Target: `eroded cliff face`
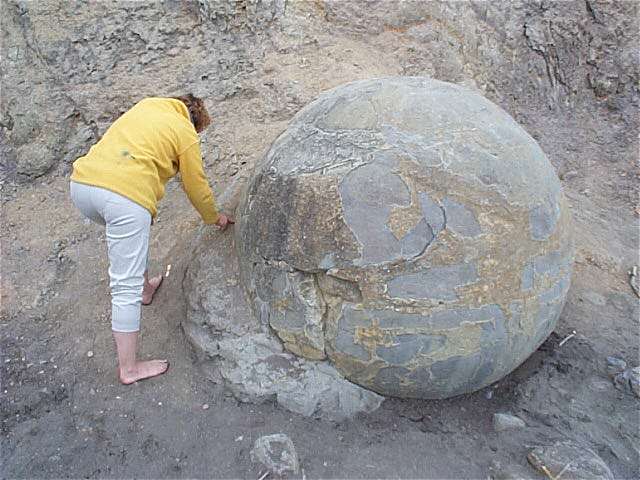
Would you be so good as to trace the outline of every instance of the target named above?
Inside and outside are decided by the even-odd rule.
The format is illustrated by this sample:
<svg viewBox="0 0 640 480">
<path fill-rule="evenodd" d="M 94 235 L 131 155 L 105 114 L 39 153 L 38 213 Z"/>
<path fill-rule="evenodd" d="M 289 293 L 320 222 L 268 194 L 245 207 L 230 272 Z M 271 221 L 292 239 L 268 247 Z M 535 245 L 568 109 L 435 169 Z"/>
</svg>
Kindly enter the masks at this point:
<svg viewBox="0 0 640 480">
<path fill-rule="evenodd" d="M 2 107 L 2 177 L 24 182 L 52 171 L 62 172 L 99 137 L 111 121 L 134 102 L 147 95 L 168 95 L 191 91 L 208 99 L 220 126 L 207 137 L 222 151 L 204 150 L 236 163 L 233 169 L 245 170 L 259 155 L 287 119 L 322 90 L 351 80 L 386 75 L 422 75 L 473 86 L 507 110 L 539 139 L 561 174 L 573 171 L 584 189 L 592 180 L 585 168 L 615 165 L 605 182 L 633 156 L 637 118 L 638 59 L 634 49 L 638 42 L 636 2 L 573 1 L 569 2 L 402 2 L 389 9 L 389 2 L 378 0 L 360 2 L 260 0 L 207 0 L 162 3 L 140 2 L 18 2 L 4 0 L 3 5 Z M 616 176 L 616 190 L 628 199 L 633 197 L 633 179 Z M 257 125 L 260 133 L 254 136 L 248 131 Z"/>
</svg>

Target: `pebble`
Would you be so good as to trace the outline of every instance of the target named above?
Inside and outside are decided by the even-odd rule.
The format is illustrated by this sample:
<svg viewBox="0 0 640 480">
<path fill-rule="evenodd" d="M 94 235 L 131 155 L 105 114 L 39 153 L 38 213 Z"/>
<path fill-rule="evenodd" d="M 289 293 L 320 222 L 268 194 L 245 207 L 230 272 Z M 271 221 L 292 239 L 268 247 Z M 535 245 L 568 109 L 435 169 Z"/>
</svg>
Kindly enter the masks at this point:
<svg viewBox="0 0 640 480">
<path fill-rule="evenodd" d="M 205 403 L 205 404 L 202 405 L 202 409 L 204 410 L 208 410 L 209 409 L 209 405 Z"/>
<path fill-rule="evenodd" d="M 525 422 L 521 419 L 515 416 L 505 413 L 497 413 L 493 415 L 493 424 L 494 430 L 500 432 L 500 431 L 515 430 L 525 428 L 526 426 Z"/>
<path fill-rule="evenodd" d="M 87 357 L 90 358 L 92 358 L 94 356 L 94 352 L 92 351 L 88 351 L 87 353 Z"/>
<path fill-rule="evenodd" d="M 288 471 L 297 474 L 299 469 L 299 463 L 298 456 L 293 443 L 287 435 L 280 433 L 260 437 L 255 441 L 254 446 L 250 453 L 253 462 L 260 463 L 270 471 L 275 474 L 281 476 Z"/>
<path fill-rule="evenodd" d="M 629 368 L 614 375 L 613 379 L 614 385 L 617 389 L 625 392 L 634 394 L 635 396 L 640 397 L 640 366 Z"/>
<path fill-rule="evenodd" d="M 610 376 L 613 376 L 623 371 L 627 368 L 627 363 L 622 359 L 614 356 L 610 356 L 606 358 L 607 366 L 607 371 Z"/>
</svg>

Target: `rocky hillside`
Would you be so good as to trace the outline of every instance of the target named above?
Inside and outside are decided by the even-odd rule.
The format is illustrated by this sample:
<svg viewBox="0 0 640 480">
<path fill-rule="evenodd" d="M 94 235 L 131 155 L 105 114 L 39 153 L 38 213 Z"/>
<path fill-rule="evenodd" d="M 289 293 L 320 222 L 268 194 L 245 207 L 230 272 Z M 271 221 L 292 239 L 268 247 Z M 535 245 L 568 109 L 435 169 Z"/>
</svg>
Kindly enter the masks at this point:
<svg viewBox="0 0 640 480">
<path fill-rule="evenodd" d="M 320 91 L 347 80 L 385 75 L 423 75 L 476 87 L 511 113 L 549 150 L 561 173 L 579 177 L 584 188 L 589 188 L 589 168 L 607 171 L 602 181 L 615 183 L 615 190 L 632 198 L 633 178 L 618 175 L 634 154 L 638 80 L 637 2 L 582 1 L 446 2 L 366 0 L 355 2 L 316 0 L 211 0 L 163 2 L 18 2 L 2 0 L 2 176 L 9 180 L 28 181 L 53 171 L 64 172 L 124 109 L 143 96 L 178 94 L 189 90 L 206 98 L 217 119 L 213 142 L 228 156 L 232 137 L 251 137 L 252 129 L 267 129 L 287 119 Z M 239 156 L 256 156 L 249 140 Z"/>
</svg>

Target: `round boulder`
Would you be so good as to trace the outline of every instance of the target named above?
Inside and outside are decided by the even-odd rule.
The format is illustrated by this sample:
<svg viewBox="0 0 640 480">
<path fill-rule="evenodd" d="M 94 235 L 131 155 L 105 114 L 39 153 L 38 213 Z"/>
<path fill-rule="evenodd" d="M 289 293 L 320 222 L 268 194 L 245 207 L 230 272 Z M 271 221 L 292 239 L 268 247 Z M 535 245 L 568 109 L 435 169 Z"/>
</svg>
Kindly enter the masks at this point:
<svg viewBox="0 0 640 480">
<path fill-rule="evenodd" d="M 503 110 L 470 89 L 422 77 L 398 77 L 353 82 L 327 92 L 298 113 L 258 165 L 240 204 L 236 238 L 244 287 L 256 316 L 279 336 L 288 351 L 313 360 L 327 359 L 349 380 L 384 395 L 420 398 L 443 398 L 477 390 L 503 377 L 526 359 L 555 328 L 569 286 L 573 257 L 568 210 L 554 169 L 536 142 Z"/>
</svg>

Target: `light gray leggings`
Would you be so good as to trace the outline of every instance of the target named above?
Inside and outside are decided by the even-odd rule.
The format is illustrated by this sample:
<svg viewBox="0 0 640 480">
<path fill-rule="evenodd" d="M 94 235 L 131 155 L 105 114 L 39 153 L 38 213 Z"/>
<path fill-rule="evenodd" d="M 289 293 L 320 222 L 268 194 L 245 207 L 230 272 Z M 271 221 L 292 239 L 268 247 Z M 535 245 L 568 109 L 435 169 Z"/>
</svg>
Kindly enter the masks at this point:
<svg viewBox="0 0 640 480">
<path fill-rule="evenodd" d="M 72 201 L 84 216 L 101 225 L 106 225 L 106 234 L 108 246 L 110 284 L 112 299 L 112 330 L 118 332 L 132 332 L 139 331 L 144 274 L 147 264 L 151 216 L 148 210 L 127 198 L 108 190 L 71 181 L 70 189 Z"/>
</svg>

